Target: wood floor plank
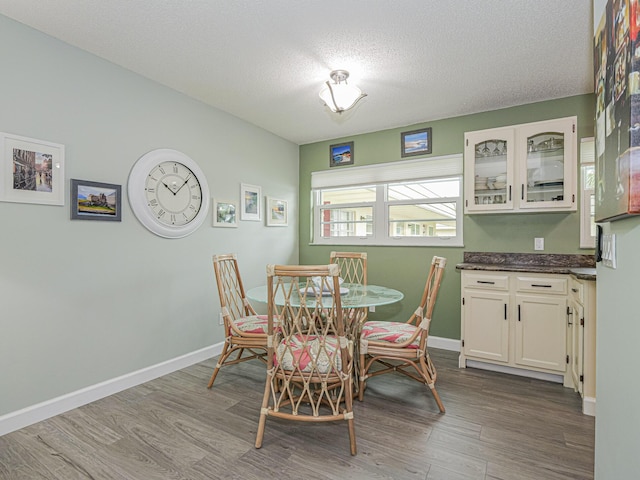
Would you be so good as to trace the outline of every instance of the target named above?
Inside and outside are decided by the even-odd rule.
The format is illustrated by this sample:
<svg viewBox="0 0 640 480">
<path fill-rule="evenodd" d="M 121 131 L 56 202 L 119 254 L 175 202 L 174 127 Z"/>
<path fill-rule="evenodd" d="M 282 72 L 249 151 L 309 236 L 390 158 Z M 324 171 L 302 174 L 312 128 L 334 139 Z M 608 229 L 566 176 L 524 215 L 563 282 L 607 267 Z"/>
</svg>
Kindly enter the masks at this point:
<svg viewBox="0 0 640 480">
<path fill-rule="evenodd" d="M 350 456 L 346 422 L 313 425 L 268 418 L 262 449 L 255 449 L 254 445 L 265 378 L 265 365 L 258 360 L 222 369 L 212 389 L 205 388 L 216 363 L 213 358 L 4 436 L 0 438 L 0 478 L 8 480 L 36 479 L 183 480 L 239 479 L 246 480 L 280 479 L 431 480 L 548 480 L 593 479 L 594 418 L 582 415 L 580 396 L 558 384 L 482 370 L 457 368 L 457 353 L 432 349 L 431 353 L 439 373 L 437 387 L 448 413 L 441 415 L 428 388 L 401 375 L 383 375 L 369 380 L 364 402 L 353 402 L 358 455 Z"/>
</svg>

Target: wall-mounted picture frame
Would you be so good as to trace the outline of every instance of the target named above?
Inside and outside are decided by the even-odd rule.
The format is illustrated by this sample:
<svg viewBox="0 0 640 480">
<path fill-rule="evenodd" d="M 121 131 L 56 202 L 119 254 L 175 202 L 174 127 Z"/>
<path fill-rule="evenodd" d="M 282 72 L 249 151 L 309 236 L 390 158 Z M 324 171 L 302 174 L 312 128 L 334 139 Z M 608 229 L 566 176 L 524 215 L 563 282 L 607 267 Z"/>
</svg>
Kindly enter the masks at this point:
<svg viewBox="0 0 640 480">
<path fill-rule="evenodd" d="M 71 179 L 71 220 L 121 221 L 122 216 L 121 185 L 75 179 Z"/>
<path fill-rule="evenodd" d="M 235 228 L 238 226 L 237 219 L 237 203 L 235 202 L 213 199 L 213 226 L 218 227 Z"/>
<path fill-rule="evenodd" d="M 347 142 L 343 143 L 330 145 L 329 150 L 330 148 L 330 167 L 349 165 L 354 164 L 354 142 Z"/>
<path fill-rule="evenodd" d="M 242 183 L 241 186 L 241 220 L 246 221 L 261 221 L 262 201 L 261 186 L 246 184 Z"/>
<path fill-rule="evenodd" d="M 432 153 L 432 145 L 433 141 L 432 136 L 432 129 L 430 126 L 429 128 L 425 128 L 401 133 L 401 156 L 404 157 L 418 156 Z"/>
<path fill-rule="evenodd" d="M 64 171 L 65 149 L 64 145 L 7 133 L 0 133 L 0 155 L 2 155 L 0 165 L 0 201 L 52 205 L 64 205 Z"/>
<path fill-rule="evenodd" d="M 288 226 L 288 203 L 287 201 L 270 197 L 266 197 L 266 226 Z"/>
</svg>

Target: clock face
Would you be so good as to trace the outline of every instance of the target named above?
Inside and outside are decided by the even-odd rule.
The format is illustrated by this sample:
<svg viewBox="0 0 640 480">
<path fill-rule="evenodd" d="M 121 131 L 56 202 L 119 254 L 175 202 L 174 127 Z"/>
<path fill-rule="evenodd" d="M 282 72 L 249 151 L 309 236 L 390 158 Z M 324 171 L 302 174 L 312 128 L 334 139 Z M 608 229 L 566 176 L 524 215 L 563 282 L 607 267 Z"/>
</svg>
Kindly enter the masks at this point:
<svg viewBox="0 0 640 480">
<path fill-rule="evenodd" d="M 149 208 L 160 223 L 170 226 L 180 226 L 188 224 L 195 219 L 203 203 L 202 191 L 199 180 L 189 168 L 183 164 L 175 161 L 165 161 L 157 165 L 149 172 L 145 184 L 145 190 Z"/>
<path fill-rule="evenodd" d="M 183 153 L 168 149 L 158 149 L 143 155 L 132 168 L 129 178 L 128 187 L 129 202 L 137 218 L 147 229 L 160 236 L 167 238 L 180 238 L 192 233 L 202 224 L 207 215 L 209 191 L 204 174 L 196 163 Z"/>
</svg>

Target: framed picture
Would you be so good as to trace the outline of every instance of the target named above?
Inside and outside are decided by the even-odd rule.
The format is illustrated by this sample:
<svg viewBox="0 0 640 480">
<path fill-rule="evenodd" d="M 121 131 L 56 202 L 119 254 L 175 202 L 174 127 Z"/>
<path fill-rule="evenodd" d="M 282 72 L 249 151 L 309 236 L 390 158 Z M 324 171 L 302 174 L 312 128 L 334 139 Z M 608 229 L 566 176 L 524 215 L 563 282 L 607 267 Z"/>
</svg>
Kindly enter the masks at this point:
<svg viewBox="0 0 640 480">
<path fill-rule="evenodd" d="M 0 201 L 54 205 L 64 205 L 64 163 L 65 149 L 64 145 L 49 142 L 0 132 L 0 153 L 2 159 L 0 163 Z"/>
<path fill-rule="evenodd" d="M 354 142 L 347 142 L 339 144 L 330 145 L 330 167 L 354 164 Z"/>
<path fill-rule="evenodd" d="M 410 131 L 401 133 L 401 156 L 404 157 L 417 156 L 432 153 L 432 127 Z"/>
<path fill-rule="evenodd" d="M 73 179 L 71 179 L 71 220 L 78 220 L 121 221 L 122 206 L 121 201 L 121 185 Z"/>
<path fill-rule="evenodd" d="M 261 221 L 261 213 L 262 209 L 261 200 L 262 197 L 261 192 L 261 187 L 247 184 L 241 184 L 241 220 L 254 221 Z"/>
<path fill-rule="evenodd" d="M 288 226 L 288 201 L 267 197 L 266 202 L 267 207 L 266 218 L 267 216 L 266 222 L 267 226 Z"/>
<path fill-rule="evenodd" d="M 237 203 L 213 199 L 213 227 L 237 227 Z"/>
</svg>

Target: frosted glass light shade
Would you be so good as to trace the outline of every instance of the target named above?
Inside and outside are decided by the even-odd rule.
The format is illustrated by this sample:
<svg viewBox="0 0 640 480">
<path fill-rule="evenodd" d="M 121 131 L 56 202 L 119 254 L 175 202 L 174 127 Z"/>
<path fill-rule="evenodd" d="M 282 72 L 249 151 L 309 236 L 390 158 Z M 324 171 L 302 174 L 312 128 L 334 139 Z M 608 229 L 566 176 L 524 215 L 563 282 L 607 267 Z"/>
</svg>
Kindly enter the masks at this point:
<svg viewBox="0 0 640 480">
<path fill-rule="evenodd" d="M 358 101 L 366 96 L 357 86 L 347 84 L 346 80 L 349 75 L 347 71 L 341 70 L 335 70 L 330 75 L 334 82 L 327 81 L 319 94 L 320 97 L 329 108 L 334 112 L 341 113 L 353 107 Z"/>
</svg>

